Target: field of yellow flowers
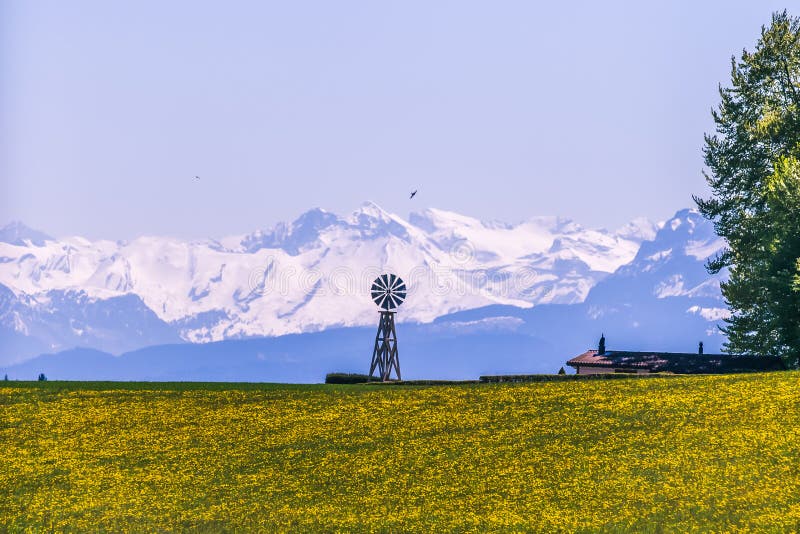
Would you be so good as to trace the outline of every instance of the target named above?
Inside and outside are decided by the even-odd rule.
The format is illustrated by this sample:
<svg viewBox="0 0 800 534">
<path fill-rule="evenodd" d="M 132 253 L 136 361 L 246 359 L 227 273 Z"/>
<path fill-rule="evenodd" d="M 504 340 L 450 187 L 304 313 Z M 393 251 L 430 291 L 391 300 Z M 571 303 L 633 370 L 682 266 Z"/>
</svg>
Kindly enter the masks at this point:
<svg viewBox="0 0 800 534">
<path fill-rule="evenodd" d="M 0 383 L 0 532 L 35 531 L 383 531 L 388 532 L 575 531 L 689 532 L 794 531 L 800 523 L 800 372 L 764 374 L 423 387 L 379 386 L 184 384 Z"/>
</svg>

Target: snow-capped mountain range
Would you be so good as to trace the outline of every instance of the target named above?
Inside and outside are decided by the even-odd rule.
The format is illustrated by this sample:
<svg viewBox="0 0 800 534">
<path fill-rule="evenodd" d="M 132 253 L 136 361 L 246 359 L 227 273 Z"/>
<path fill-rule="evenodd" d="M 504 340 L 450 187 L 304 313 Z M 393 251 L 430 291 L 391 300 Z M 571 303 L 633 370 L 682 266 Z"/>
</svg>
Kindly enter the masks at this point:
<svg viewBox="0 0 800 534">
<path fill-rule="evenodd" d="M 597 313 L 626 296 L 630 299 L 683 297 L 700 299 L 685 311 L 707 322 L 718 321 L 725 313 L 719 295 L 719 276 L 709 276 L 701 265 L 723 246 L 710 225 L 695 211 L 683 210 L 661 225 L 640 218 L 615 231 L 585 228 L 565 218 L 535 217 L 518 224 L 488 223 L 448 211 L 429 209 L 413 214 L 406 220 L 368 202 L 346 217 L 318 209 L 309 211 L 290 224 L 279 224 L 268 230 L 216 240 L 188 241 L 165 237 L 140 237 L 130 241 L 89 240 L 79 237 L 55 239 L 15 222 L 0 230 L 0 340 L 3 344 L 0 365 L 23 360 L 39 354 L 83 345 L 115 353 L 163 343 L 200 342 L 323 331 L 335 327 L 373 326 L 377 312 L 367 288 L 378 274 L 394 271 L 406 280 L 410 292 L 397 317 L 400 322 L 428 323 L 448 314 L 500 304 L 519 309 L 558 304 L 590 304 Z"/>
</svg>

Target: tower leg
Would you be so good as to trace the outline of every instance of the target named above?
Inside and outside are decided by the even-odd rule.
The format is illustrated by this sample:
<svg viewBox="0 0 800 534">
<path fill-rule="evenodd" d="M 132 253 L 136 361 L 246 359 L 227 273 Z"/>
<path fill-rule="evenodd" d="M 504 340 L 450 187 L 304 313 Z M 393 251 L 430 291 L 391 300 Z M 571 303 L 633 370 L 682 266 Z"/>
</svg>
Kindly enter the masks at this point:
<svg viewBox="0 0 800 534">
<path fill-rule="evenodd" d="M 390 314 L 388 319 L 392 342 L 390 345 L 387 356 L 387 378 L 391 376 L 392 367 L 394 369 L 398 380 L 401 380 L 401 376 L 399 362 L 399 357 L 397 341 L 397 337 L 395 329 L 394 314 Z"/>
<path fill-rule="evenodd" d="M 392 369 L 394 371 L 398 380 L 401 379 L 399 363 L 399 358 L 397 346 L 397 339 L 394 321 L 395 312 L 390 312 L 382 311 L 376 336 L 370 368 L 369 375 L 372 376 L 377 369 L 378 377 L 383 381 L 387 381 L 391 379 Z"/>
</svg>

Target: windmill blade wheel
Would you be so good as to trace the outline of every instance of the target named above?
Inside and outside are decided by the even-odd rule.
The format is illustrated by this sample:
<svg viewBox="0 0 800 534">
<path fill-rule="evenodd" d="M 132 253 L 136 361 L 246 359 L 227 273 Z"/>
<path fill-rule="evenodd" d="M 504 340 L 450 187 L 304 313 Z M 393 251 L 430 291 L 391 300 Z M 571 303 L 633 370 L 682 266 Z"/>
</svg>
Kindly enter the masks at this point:
<svg viewBox="0 0 800 534">
<path fill-rule="evenodd" d="M 407 293 L 407 289 L 403 280 L 398 276 L 394 274 L 383 274 L 374 280 L 370 290 L 371 296 L 376 305 L 381 309 L 387 311 L 396 309 L 402 304 L 406 297 Z"/>
</svg>

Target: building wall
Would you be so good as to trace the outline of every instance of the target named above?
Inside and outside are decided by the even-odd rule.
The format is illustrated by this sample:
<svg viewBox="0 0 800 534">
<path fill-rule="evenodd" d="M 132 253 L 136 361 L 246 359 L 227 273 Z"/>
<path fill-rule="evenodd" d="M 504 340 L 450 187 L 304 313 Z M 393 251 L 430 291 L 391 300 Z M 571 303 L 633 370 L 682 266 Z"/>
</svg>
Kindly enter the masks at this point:
<svg viewBox="0 0 800 534">
<path fill-rule="evenodd" d="M 606 374 L 620 372 L 633 372 L 629 370 L 625 370 L 608 367 L 597 367 L 579 366 L 576 371 L 576 374 L 582 375 L 601 374 Z M 637 369 L 635 372 L 637 374 L 649 374 L 649 371 L 646 369 Z"/>
<path fill-rule="evenodd" d="M 598 374 L 604 374 L 613 373 L 616 371 L 612 368 L 596 367 L 578 366 L 577 374 L 583 375 Z"/>
</svg>

